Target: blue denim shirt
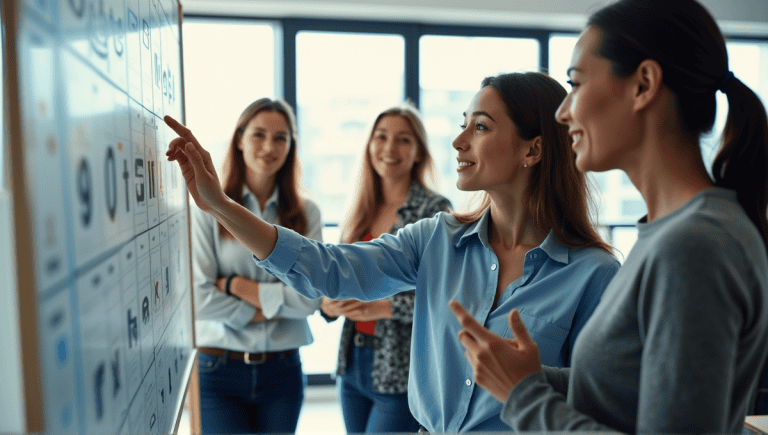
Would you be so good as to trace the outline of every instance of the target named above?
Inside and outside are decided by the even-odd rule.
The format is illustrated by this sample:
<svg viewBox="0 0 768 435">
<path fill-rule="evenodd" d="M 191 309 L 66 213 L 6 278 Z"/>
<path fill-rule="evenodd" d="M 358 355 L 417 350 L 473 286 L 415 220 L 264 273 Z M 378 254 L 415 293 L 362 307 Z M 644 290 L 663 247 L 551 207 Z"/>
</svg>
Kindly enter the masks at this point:
<svg viewBox="0 0 768 435">
<path fill-rule="evenodd" d="M 498 431 L 510 429 L 500 418 L 502 404 L 481 387 L 475 386 L 472 369 L 457 338 L 460 327 L 448 308 L 450 299 L 456 299 L 481 323 L 500 336 L 511 337 L 507 314 L 516 307 L 531 336 L 538 344 L 542 363 L 551 366 L 567 366 L 575 338 L 598 303 L 604 289 L 619 267 L 618 261 L 605 251 L 595 248 L 570 248 L 560 243 L 551 231 L 543 243 L 526 254 L 522 276 L 508 286 L 493 309 L 498 277 L 498 259 L 488 243 L 489 211 L 484 216 L 475 223 L 461 224 L 450 214 L 442 213 L 407 226 L 393 235 L 385 234 L 375 240 L 346 245 L 324 244 L 303 238 L 294 232 L 278 226 L 278 241 L 270 256 L 257 264 L 277 276 L 303 295 L 314 298 L 324 295 L 334 299 L 354 298 L 367 301 L 385 298 L 403 289 L 416 288 L 408 395 L 410 408 L 415 418 L 430 432 Z"/>
</svg>

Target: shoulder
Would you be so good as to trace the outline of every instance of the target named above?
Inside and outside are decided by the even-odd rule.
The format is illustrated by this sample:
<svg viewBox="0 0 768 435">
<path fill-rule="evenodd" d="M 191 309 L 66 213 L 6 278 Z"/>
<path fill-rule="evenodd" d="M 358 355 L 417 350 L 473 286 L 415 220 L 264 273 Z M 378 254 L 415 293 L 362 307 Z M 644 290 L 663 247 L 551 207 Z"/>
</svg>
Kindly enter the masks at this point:
<svg viewBox="0 0 768 435">
<path fill-rule="evenodd" d="M 303 203 L 304 212 L 308 219 L 315 218 L 319 220 L 321 215 L 320 210 L 317 204 L 312 200 L 308 198 L 304 198 Z"/>
<path fill-rule="evenodd" d="M 423 214 L 427 214 L 431 217 L 436 213 L 440 211 L 444 211 L 451 208 L 451 202 L 446 197 L 418 183 L 414 182 L 409 193 L 408 208 L 420 211 Z"/>
<path fill-rule="evenodd" d="M 609 273 L 612 275 L 620 268 L 620 263 L 615 256 L 598 247 L 569 247 L 569 264 L 574 265 L 579 268 L 588 268 L 601 275 Z"/>
</svg>

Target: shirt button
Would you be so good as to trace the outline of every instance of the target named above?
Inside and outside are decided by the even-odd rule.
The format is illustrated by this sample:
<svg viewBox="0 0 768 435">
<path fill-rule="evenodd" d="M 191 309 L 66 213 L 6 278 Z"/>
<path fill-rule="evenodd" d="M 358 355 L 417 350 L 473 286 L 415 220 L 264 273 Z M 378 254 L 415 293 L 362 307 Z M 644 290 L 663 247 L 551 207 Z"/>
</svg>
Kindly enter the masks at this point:
<svg viewBox="0 0 768 435">
<path fill-rule="evenodd" d="M 492 270 L 496 270 L 497 266 L 496 264 L 492 264 L 491 269 Z"/>
<path fill-rule="evenodd" d="M 533 258 L 533 259 L 537 258 L 537 254 L 535 253 L 533 254 L 531 254 L 531 258 Z"/>
<path fill-rule="evenodd" d="M 465 383 L 466 383 L 467 386 L 471 386 L 472 381 L 470 379 L 466 379 Z"/>
</svg>

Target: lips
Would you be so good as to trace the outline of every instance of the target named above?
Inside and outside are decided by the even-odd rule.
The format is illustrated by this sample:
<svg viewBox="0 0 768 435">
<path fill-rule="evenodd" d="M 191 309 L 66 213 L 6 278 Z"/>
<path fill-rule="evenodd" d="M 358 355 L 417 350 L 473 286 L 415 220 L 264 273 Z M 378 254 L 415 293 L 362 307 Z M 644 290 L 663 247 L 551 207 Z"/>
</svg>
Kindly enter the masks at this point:
<svg viewBox="0 0 768 435">
<path fill-rule="evenodd" d="M 457 159 L 458 163 L 458 166 L 457 170 L 460 171 L 468 168 L 475 165 L 475 162 L 473 162 L 466 160 L 461 159 Z"/>
<path fill-rule="evenodd" d="M 576 144 L 581 141 L 583 135 L 581 131 L 576 131 L 572 132 L 569 132 L 570 137 L 571 135 L 572 141 L 572 148 L 574 148 L 578 145 Z"/>
</svg>

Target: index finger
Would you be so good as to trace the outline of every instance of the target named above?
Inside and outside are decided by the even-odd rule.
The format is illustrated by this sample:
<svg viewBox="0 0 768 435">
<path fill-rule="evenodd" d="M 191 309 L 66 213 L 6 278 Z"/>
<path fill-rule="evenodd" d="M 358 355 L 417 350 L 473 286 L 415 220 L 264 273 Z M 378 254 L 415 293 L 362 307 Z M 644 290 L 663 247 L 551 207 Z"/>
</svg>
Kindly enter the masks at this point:
<svg viewBox="0 0 768 435">
<path fill-rule="evenodd" d="M 489 331 L 474 318 L 461 304 L 454 300 L 449 301 L 449 307 L 459 322 L 463 329 L 476 338 L 480 338 L 487 337 L 491 332 Z"/>
<path fill-rule="evenodd" d="M 195 137 L 192 133 L 190 129 L 180 123 L 172 117 L 166 114 L 163 119 L 168 126 L 181 137 L 188 142 L 192 142 L 199 147 L 200 145 Z"/>
</svg>

